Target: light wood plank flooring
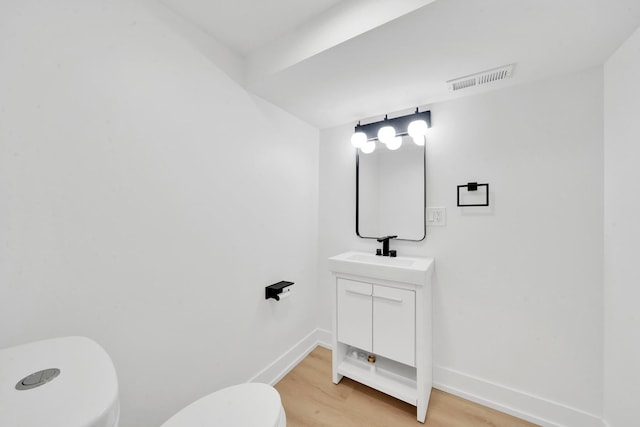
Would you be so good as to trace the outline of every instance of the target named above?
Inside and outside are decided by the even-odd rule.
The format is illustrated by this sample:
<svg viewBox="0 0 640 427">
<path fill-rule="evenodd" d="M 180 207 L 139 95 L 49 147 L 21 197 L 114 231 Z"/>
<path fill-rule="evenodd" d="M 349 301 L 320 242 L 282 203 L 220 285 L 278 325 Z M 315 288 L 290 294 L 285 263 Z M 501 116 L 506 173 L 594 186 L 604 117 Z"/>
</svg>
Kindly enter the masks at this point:
<svg viewBox="0 0 640 427">
<path fill-rule="evenodd" d="M 346 378 L 337 385 L 332 383 L 331 360 L 331 351 L 319 346 L 275 386 L 281 396 L 287 417 L 287 427 L 407 427 L 473 427 L 477 426 L 506 427 L 531 427 L 536 425 L 435 389 L 432 392 L 426 421 L 423 425 L 416 420 L 416 408 L 410 405 Z"/>
</svg>

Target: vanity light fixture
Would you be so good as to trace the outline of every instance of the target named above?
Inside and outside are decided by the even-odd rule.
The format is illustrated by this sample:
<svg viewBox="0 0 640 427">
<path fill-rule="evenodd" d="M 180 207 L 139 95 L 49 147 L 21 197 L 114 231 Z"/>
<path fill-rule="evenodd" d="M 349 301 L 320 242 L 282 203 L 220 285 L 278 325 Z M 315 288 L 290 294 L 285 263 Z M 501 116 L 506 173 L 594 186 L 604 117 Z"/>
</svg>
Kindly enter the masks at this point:
<svg viewBox="0 0 640 427">
<path fill-rule="evenodd" d="M 367 143 L 367 137 L 365 133 L 357 131 L 352 135 L 351 140 L 352 145 L 356 148 L 360 148 L 365 144 Z M 358 123 L 359 127 L 360 123 Z"/>
<path fill-rule="evenodd" d="M 415 113 L 408 115 L 389 119 L 387 114 L 382 121 L 375 122 L 363 125 L 359 122 L 355 127 L 354 133 L 351 138 L 351 142 L 354 147 L 359 149 L 366 154 L 373 152 L 375 149 L 375 140 L 379 141 L 387 146 L 388 150 L 396 150 L 402 145 L 402 136 L 409 135 L 417 145 L 422 146 L 425 144 L 427 130 L 431 125 L 431 118 L 430 111 L 419 112 L 417 107 Z"/>
<path fill-rule="evenodd" d="M 407 131 L 409 135 L 417 145 L 422 146 L 426 143 L 425 142 L 426 134 L 428 130 L 428 126 L 426 120 L 419 119 L 411 122 L 408 126 Z"/>
<path fill-rule="evenodd" d="M 382 126 L 378 128 L 377 136 L 378 140 L 383 143 L 386 144 L 392 143 L 396 135 L 396 131 L 394 127 L 388 124 L 388 117 L 386 114 Z"/>
<path fill-rule="evenodd" d="M 396 150 L 401 147 L 402 141 L 402 137 L 400 136 L 396 136 L 390 141 L 386 144 L 388 149 L 391 150 Z"/>
<path fill-rule="evenodd" d="M 363 153 L 368 154 L 372 153 L 375 149 L 375 142 L 372 140 L 364 143 L 360 148 Z"/>
</svg>

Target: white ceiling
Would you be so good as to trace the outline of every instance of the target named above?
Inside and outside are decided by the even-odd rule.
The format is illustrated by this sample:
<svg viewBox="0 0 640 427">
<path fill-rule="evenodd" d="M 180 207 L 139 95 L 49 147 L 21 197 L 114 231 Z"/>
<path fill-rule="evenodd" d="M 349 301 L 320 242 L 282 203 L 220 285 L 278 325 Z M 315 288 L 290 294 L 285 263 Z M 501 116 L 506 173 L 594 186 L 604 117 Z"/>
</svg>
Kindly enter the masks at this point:
<svg viewBox="0 0 640 427">
<path fill-rule="evenodd" d="M 188 18 L 194 23 L 239 54 L 245 56 L 267 43 L 284 34 L 293 31 L 300 25 L 325 11 L 341 0 L 315 0 L 311 1 L 289 0 L 234 0 L 230 1 L 210 0 L 162 0 L 160 1 L 178 13 Z"/>
<path fill-rule="evenodd" d="M 319 128 L 324 128 L 417 107 L 435 102 L 556 75 L 571 73 L 602 64 L 631 33 L 640 26 L 640 0 L 323 0 L 305 1 L 283 0 L 236 0 L 229 2 L 214 0 L 160 0 L 243 58 L 246 86 L 251 91 Z M 445 81 L 511 63 L 516 64 L 512 78 L 507 81 L 454 93 L 450 92 Z"/>
</svg>

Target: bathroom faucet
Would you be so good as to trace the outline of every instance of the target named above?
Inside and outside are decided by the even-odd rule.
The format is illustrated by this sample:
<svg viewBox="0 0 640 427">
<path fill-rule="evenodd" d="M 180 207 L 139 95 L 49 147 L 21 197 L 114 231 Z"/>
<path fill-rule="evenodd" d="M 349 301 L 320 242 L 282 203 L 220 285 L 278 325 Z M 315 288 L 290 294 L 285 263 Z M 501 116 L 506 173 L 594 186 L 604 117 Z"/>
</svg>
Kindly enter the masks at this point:
<svg viewBox="0 0 640 427">
<path fill-rule="evenodd" d="M 383 243 L 383 247 L 382 252 L 379 248 L 378 250 L 377 248 L 376 255 L 387 256 L 395 257 L 396 255 L 396 251 L 394 250 L 389 251 L 389 241 L 392 239 L 397 238 L 397 234 L 392 236 L 388 236 L 379 238 L 376 240 Z"/>
</svg>

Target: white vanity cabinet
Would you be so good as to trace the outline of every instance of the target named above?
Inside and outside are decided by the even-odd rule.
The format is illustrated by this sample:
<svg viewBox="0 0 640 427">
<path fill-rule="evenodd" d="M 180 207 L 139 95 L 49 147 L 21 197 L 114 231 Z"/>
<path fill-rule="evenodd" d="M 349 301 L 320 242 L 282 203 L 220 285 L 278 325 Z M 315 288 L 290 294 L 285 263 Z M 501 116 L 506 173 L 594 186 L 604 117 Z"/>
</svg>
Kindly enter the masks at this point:
<svg viewBox="0 0 640 427">
<path fill-rule="evenodd" d="M 338 335 L 338 341 L 343 342 L 368 351 L 372 351 L 372 322 L 373 316 L 372 295 L 373 285 L 369 283 L 343 279 L 337 279 L 337 300 L 339 304 L 337 308 L 337 323 L 341 326 L 336 331 Z"/>
<path fill-rule="evenodd" d="M 381 356 L 415 367 L 415 291 L 341 278 L 337 278 L 337 340 L 342 343 L 348 344 L 362 350 Z"/>
<path fill-rule="evenodd" d="M 373 300 L 373 323 L 372 327 L 373 335 L 373 353 L 415 367 L 415 332 L 416 328 L 415 317 L 415 291 L 378 285 L 374 285 Z"/>
<path fill-rule="evenodd" d="M 333 382 L 337 384 L 345 376 L 416 406 L 418 421 L 425 421 L 432 383 L 431 328 L 431 276 L 434 260 L 423 258 L 369 258 L 367 254 L 350 252 L 330 258 L 330 265 L 334 275 L 333 328 Z M 421 272 L 406 272 L 408 260 L 416 260 Z M 386 263 L 383 269 L 361 267 L 366 262 Z M 356 258 L 358 266 L 346 262 Z M 368 360 L 370 355 L 375 356 L 375 363 Z M 389 280 L 396 277 L 404 281 Z M 406 271 L 394 271 L 400 267 Z"/>
</svg>

